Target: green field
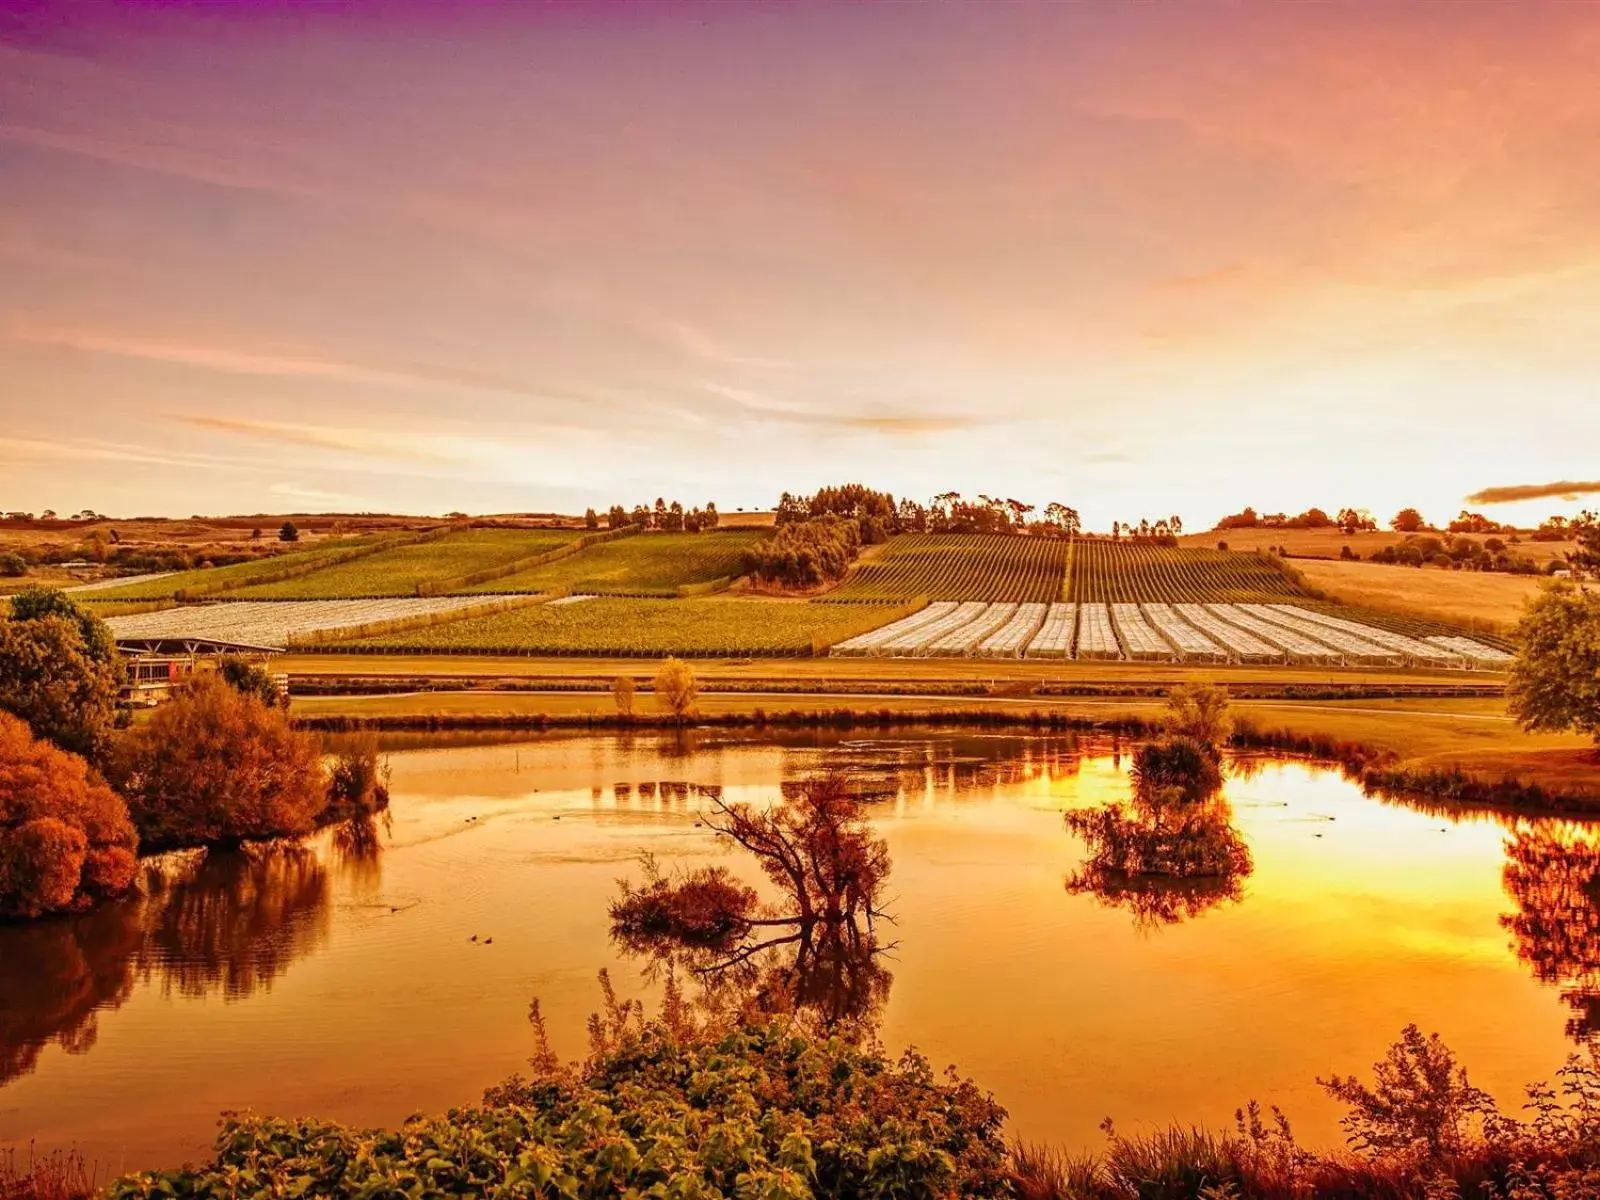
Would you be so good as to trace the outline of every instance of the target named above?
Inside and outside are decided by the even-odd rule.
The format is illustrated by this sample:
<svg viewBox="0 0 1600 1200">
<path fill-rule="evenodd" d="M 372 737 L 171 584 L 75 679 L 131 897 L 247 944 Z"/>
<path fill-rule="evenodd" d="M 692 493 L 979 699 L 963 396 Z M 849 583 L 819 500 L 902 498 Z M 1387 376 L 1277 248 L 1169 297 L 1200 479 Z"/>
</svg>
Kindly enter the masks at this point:
<svg viewBox="0 0 1600 1200">
<path fill-rule="evenodd" d="M 91 604 L 169 599 L 184 589 L 211 586 L 218 583 L 243 586 L 253 580 L 276 573 L 286 568 L 312 562 L 371 544 L 378 539 L 375 535 L 321 543 L 315 548 L 268 556 L 247 562 L 221 567 L 203 568 L 180 572 L 118 588 L 100 589 L 78 598 Z"/>
<path fill-rule="evenodd" d="M 296 600 L 413 596 L 419 584 L 451 579 L 554 550 L 575 540 L 580 534 L 574 530 L 483 528 L 463 530 L 428 541 L 397 547 L 295 578 L 245 588 L 228 593 L 233 599 Z"/>
<path fill-rule="evenodd" d="M 675 600 L 602 597 L 571 602 L 554 602 L 478 618 L 470 618 L 430 628 L 341 644 L 418 653 L 517 653 L 643 655 L 741 655 L 810 653 L 818 640 L 831 643 L 892 619 L 899 610 L 889 606 L 846 606 L 811 603 L 712 598 Z"/>
<path fill-rule="evenodd" d="M 743 553 L 770 535 L 768 529 L 697 533 L 644 533 L 599 543 L 572 555 L 524 572 L 464 589 L 473 593 L 536 593 L 566 590 L 572 593 L 623 596 L 672 596 L 681 587 L 708 583 L 741 574 Z"/>
<path fill-rule="evenodd" d="M 933 600 L 1035 601 L 1047 602 L 1061 599 L 1067 568 L 1069 542 L 1062 540 L 1026 537 L 952 534 L 907 534 L 892 539 L 874 558 L 862 563 L 847 582 L 825 598 L 830 601 L 901 601 L 924 594 Z"/>
<path fill-rule="evenodd" d="M 1251 553 L 1165 547 L 1147 543 L 1114 542 L 1103 539 L 1080 539 L 1075 547 L 1068 599 L 1079 602 L 1274 603 L 1302 600 L 1305 593 L 1266 559 Z"/>
</svg>

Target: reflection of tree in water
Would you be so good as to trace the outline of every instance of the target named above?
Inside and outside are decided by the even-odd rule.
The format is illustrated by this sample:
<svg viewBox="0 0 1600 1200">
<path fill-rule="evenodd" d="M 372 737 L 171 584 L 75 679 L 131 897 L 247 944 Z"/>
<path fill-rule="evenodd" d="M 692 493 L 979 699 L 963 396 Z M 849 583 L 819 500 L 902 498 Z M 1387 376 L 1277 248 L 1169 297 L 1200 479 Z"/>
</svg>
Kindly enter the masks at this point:
<svg viewBox="0 0 1600 1200">
<path fill-rule="evenodd" d="M 229 853 L 173 855 L 146 863 L 143 892 L 79 916 L 0 927 L 0 1086 L 33 1070 L 43 1049 L 54 1042 L 70 1053 L 87 1053 L 97 1041 L 99 1011 L 121 1007 L 140 979 L 152 979 L 188 998 L 219 994 L 228 1000 L 243 999 L 283 975 L 294 961 L 315 951 L 327 937 L 331 886 L 327 865 L 314 849 L 292 844 L 267 844 Z M 370 820 L 363 829 L 341 828 L 332 836 L 331 853 L 340 868 L 374 880 L 380 839 Z"/>
<path fill-rule="evenodd" d="M 1090 894 L 1106 907 L 1127 908 L 1139 928 L 1153 928 L 1181 923 L 1220 905 L 1242 900 L 1244 883 L 1254 868 L 1251 853 L 1232 823 L 1232 809 L 1220 793 L 1221 777 L 1216 756 L 1184 738 L 1142 747 L 1135 754 L 1132 801 L 1066 814 L 1066 825 L 1084 840 L 1088 853 L 1082 866 L 1065 881 L 1071 894 Z"/>
<path fill-rule="evenodd" d="M 875 927 L 881 917 L 881 896 L 890 868 L 886 845 L 869 827 L 858 791 L 842 776 L 835 775 L 784 786 L 785 802 L 762 810 L 713 798 L 705 821 L 722 836 L 748 852 L 783 896 L 779 904 L 762 905 L 755 891 L 718 866 L 666 877 L 647 858 L 643 886 L 626 884 L 611 908 L 613 938 L 628 952 L 649 957 L 657 972 L 692 975 L 700 984 L 699 1002 L 706 1010 L 724 1013 L 791 1012 L 830 1026 L 848 1022 L 875 1022 L 887 998 L 892 978 L 884 965 Z"/>
<path fill-rule="evenodd" d="M 720 949 L 684 943 L 665 933 L 652 936 L 618 936 L 617 941 L 627 952 L 650 959 L 649 977 L 693 978 L 701 989 L 696 1001 L 703 1012 L 731 1018 L 762 1014 L 785 1013 L 812 1020 L 827 1028 L 845 1024 L 877 1025 L 894 981 L 884 959 L 893 947 L 880 945 L 876 937 L 863 931 L 813 926 Z"/>
<path fill-rule="evenodd" d="M 1504 888 L 1518 909 L 1500 919 L 1514 937 L 1516 953 L 1540 982 L 1560 987 L 1563 999 L 1573 1012 L 1567 1023 L 1567 1035 L 1575 1041 L 1593 1043 L 1600 1032 L 1600 837 L 1571 827 L 1538 826 L 1519 829 L 1506 842 L 1507 861 L 1503 873 Z"/>
<path fill-rule="evenodd" d="M 97 1041 L 99 1009 L 119 1007 L 131 995 L 134 983 L 134 963 L 142 936 L 139 922 L 127 915 L 137 901 L 124 901 L 101 907 L 86 915 L 0 928 L 0 1086 L 33 1070 L 44 1046 L 56 1041 L 69 1053 L 86 1054 Z"/>
<path fill-rule="evenodd" d="M 155 886 L 148 901 L 151 912 L 139 956 L 140 970 L 160 976 L 164 988 L 194 999 L 218 992 L 228 999 L 240 999 L 270 985 L 293 961 L 315 950 L 327 938 L 329 885 L 326 868 L 314 851 L 298 845 L 277 844 L 204 857 L 187 877 Z"/>
</svg>

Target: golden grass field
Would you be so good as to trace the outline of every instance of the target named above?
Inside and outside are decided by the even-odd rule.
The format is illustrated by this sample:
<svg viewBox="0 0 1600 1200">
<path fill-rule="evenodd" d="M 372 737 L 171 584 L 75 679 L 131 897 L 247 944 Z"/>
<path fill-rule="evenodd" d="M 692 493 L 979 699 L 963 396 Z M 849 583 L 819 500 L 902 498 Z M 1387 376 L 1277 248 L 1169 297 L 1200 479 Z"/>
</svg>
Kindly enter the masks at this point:
<svg viewBox="0 0 1600 1200">
<path fill-rule="evenodd" d="M 1316 558 L 1339 559 L 1345 545 L 1365 559 L 1386 546 L 1400 544 L 1406 536 L 1387 530 L 1357 533 L 1348 537 L 1336 529 L 1272 529 L 1256 528 L 1186 534 L 1178 540 L 1181 546 L 1192 548 L 1215 548 L 1219 541 L 1226 542 L 1231 550 L 1244 551 L 1286 549 L 1292 558 Z M 1575 547 L 1572 542 L 1534 542 L 1524 533 L 1522 543 L 1509 547 L 1512 552 L 1541 564 L 1555 558 L 1564 559 L 1566 553 Z M 1487 536 L 1499 536 L 1504 542 L 1509 535 L 1467 535 L 1480 542 Z"/>
<path fill-rule="evenodd" d="M 1491 627 L 1495 632 L 1507 632 L 1520 618 L 1527 602 L 1539 593 L 1545 582 L 1543 577 L 1398 566 L 1333 560 L 1293 559 L 1289 565 L 1303 576 L 1307 583 L 1338 602 L 1359 607 L 1410 613 L 1477 628 Z"/>
</svg>

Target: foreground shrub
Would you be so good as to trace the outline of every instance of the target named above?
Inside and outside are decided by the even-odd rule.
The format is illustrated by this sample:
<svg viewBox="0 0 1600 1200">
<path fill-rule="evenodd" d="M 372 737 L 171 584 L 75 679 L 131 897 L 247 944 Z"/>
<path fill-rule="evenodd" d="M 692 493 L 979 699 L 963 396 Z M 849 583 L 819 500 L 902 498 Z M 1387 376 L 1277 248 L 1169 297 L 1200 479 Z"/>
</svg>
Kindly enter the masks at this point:
<svg viewBox="0 0 1600 1200">
<path fill-rule="evenodd" d="M 0 712 L 0 918 L 33 918 L 48 913 L 83 909 L 126 890 L 134 877 L 137 841 L 126 805 L 82 760 L 36 738 L 20 720 Z"/>
<path fill-rule="evenodd" d="M 544 1058 L 534 1080 L 516 1079 L 490 1092 L 481 1105 L 410 1121 L 398 1131 L 356 1131 L 332 1123 L 244 1117 L 225 1121 L 212 1162 L 196 1168 L 131 1176 L 111 1186 L 111 1200 L 178 1195 L 209 1198 L 314 1196 L 541 1197 L 793 1197 L 1001 1197 L 1010 1195 L 1000 1126 L 1005 1113 L 969 1081 L 937 1077 L 925 1059 L 911 1052 L 896 1061 L 841 1039 L 812 1039 L 784 1020 L 707 1034 L 667 1021 L 639 1022 L 600 1038 L 591 1060 L 573 1071 L 551 1070 Z"/>
<path fill-rule="evenodd" d="M 312 831 L 328 803 L 316 739 L 293 730 L 285 714 L 237 690 L 213 674 L 196 677 L 177 697 L 156 710 L 148 725 L 129 738 L 116 772 L 142 840 L 151 848 L 236 844 L 242 840 L 294 836 Z"/>
</svg>

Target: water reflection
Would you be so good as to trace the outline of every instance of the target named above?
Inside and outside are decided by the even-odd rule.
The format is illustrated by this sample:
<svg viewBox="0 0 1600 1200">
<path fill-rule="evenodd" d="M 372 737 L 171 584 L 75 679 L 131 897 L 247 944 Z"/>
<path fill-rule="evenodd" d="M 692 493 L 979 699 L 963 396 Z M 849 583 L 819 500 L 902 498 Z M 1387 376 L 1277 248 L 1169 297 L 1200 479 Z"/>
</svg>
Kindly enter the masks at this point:
<svg viewBox="0 0 1600 1200">
<path fill-rule="evenodd" d="M 152 888 L 138 917 L 145 930 L 136 959 L 140 970 L 158 975 L 164 989 L 192 999 L 215 994 L 236 1001 L 272 984 L 296 960 L 316 950 L 328 937 L 330 888 L 327 869 L 318 852 L 300 845 L 277 844 L 222 854 L 206 854 L 174 881 L 160 879 Z"/>
<path fill-rule="evenodd" d="M 714 795 L 703 811 L 703 825 L 763 873 L 780 898 L 763 904 L 756 890 L 719 865 L 664 876 L 652 856 L 645 856 L 643 886 L 623 881 L 610 909 L 612 939 L 628 953 L 650 958 L 655 975 L 688 972 L 701 984 L 700 1007 L 726 1016 L 791 1012 L 831 1028 L 847 1022 L 876 1026 L 892 979 L 881 963 L 876 925 L 885 918 L 884 891 L 892 866 L 887 844 L 870 822 L 868 805 L 882 794 L 853 775 L 839 772 L 781 783 L 782 804 L 733 805 Z"/>
<path fill-rule="evenodd" d="M 1595 834 L 1570 825 L 1519 828 L 1506 842 L 1507 861 L 1503 873 L 1504 887 L 1518 910 L 1501 918 L 1513 936 L 1516 954 L 1540 982 L 1558 987 L 1572 1014 L 1567 1023 L 1567 1036 L 1581 1043 L 1593 1043 L 1600 1032 L 1600 841 Z"/>
<path fill-rule="evenodd" d="M 394 831 L 352 830 L 275 859 L 178 863 L 141 898 L 75 919 L 0 929 L 0 1141 L 67 1143 L 131 1167 L 170 1165 L 204 1152 L 223 1108 L 320 1115 L 366 1127 L 468 1102 L 521 1064 L 527 995 L 539 994 L 563 1058 L 581 1052 L 596 970 L 609 968 L 622 996 L 658 1007 L 667 970 L 712 1008 L 794 1009 L 822 1024 L 879 1023 L 889 1049 L 915 1044 L 993 1087 L 1023 1137 L 1094 1146 L 1106 1111 L 1134 1120 L 1227 1122 L 1241 1096 L 1272 1094 L 1304 1117 L 1311 1140 L 1337 1143 L 1336 1114 L 1309 1082 L 1332 1068 L 1366 1061 L 1407 1020 L 1438 1027 L 1492 1081 L 1541 1077 L 1570 1043 L 1600 1026 L 1600 845 L 1577 825 L 1374 802 L 1341 773 L 1264 756 L 1228 761 L 1225 792 L 1175 818 L 1140 808 L 1128 772 L 1138 743 L 946 729 L 925 732 L 789 731 L 762 736 L 706 729 L 693 753 L 660 736 L 483 735 L 417 738 L 415 753 L 394 747 Z M 851 792 L 894 855 L 889 924 L 758 930 L 739 956 L 620 949 L 609 937 L 608 902 L 646 849 L 674 876 L 722 866 L 774 906 L 784 898 L 744 852 L 716 840 L 708 821 L 717 803 L 768 805 L 805 778 L 836 767 L 849 772 Z M 1062 816 L 1115 803 L 1170 861 L 1164 873 L 1095 871 Z M 1230 838 L 1249 846 L 1249 868 L 1202 878 L 1179 873 L 1196 845 Z M 1063 892 L 1063 876 L 1078 869 L 1079 895 Z"/>
<path fill-rule="evenodd" d="M 331 887 L 329 861 L 359 882 L 376 882 L 381 834 L 370 819 L 341 826 L 330 835 L 326 848 L 284 843 L 249 846 L 234 852 L 184 852 L 147 861 L 139 894 L 80 916 L 0 928 L 4 970 L 0 972 L 0 1086 L 33 1070 L 43 1049 L 54 1043 L 72 1055 L 87 1053 L 97 1042 L 99 1013 L 120 1008 L 140 983 L 158 982 L 164 994 L 199 1000 L 213 995 L 234 1002 L 269 987 L 297 961 L 319 949 L 329 935 Z"/>
<path fill-rule="evenodd" d="M 1130 776 L 1132 795 L 1130 803 L 1116 802 L 1066 815 L 1066 824 L 1083 839 L 1088 853 L 1082 866 L 1065 880 L 1068 893 L 1092 895 L 1105 906 L 1130 910 L 1137 928 L 1152 929 L 1194 918 L 1214 907 L 1243 899 L 1243 883 L 1254 867 L 1252 855 L 1233 823 L 1233 809 L 1222 796 L 1223 779 L 1220 756 L 1211 748 L 1183 738 L 1143 745 L 1135 753 Z"/>
</svg>

